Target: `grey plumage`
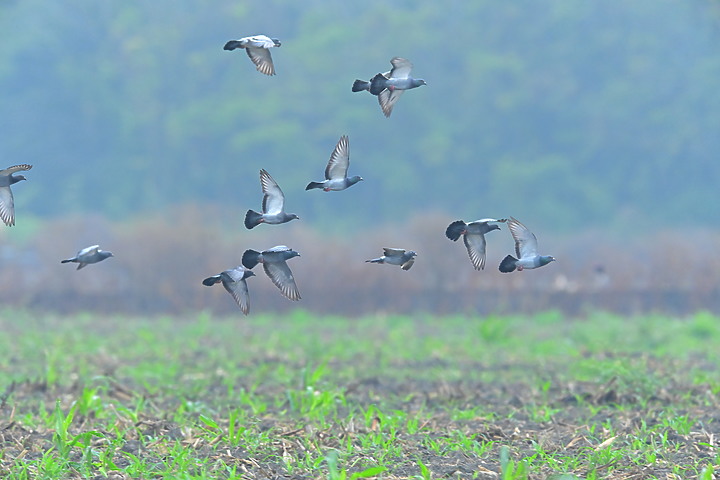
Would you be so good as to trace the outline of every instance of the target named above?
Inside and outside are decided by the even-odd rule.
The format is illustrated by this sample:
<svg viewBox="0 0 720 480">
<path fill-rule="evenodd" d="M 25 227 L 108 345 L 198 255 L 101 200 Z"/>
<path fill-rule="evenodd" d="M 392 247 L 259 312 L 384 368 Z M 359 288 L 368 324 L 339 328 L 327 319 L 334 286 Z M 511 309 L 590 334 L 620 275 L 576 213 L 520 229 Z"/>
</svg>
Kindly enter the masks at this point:
<svg viewBox="0 0 720 480">
<path fill-rule="evenodd" d="M 14 173 L 31 169 L 33 165 L 23 164 L 12 166 L 0 171 L 0 219 L 8 226 L 15 226 L 14 198 L 10 186 L 21 181 L 26 180 L 26 176 Z"/>
<path fill-rule="evenodd" d="M 321 189 L 326 192 L 331 191 L 340 191 L 348 188 L 358 182 L 364 179 L 359 176 L 347 177 L 347 173 L 349 166 L 349 136 L 343 135 L 336 145 L 331 155 L 325 170 L 325 180 L 321 182 L 310 182 L 307 186 L 305 190 L 316 189 Z"/>
<path fill-rule="evenodd" d="M 114 256 L 111 252 L 101 250 L 98 245 L 94 245 L 85 248 L 79 251 L 76 256 L 68 259 L 62 260 L 61 263 L 66 263 L 73 262 L 79 264 L 77 270 L 84 268 L 87 264 L 93 264 Z"/>
<path fill-rule="evenodd" d="M 515 242 L 515 250 L 517 258 L 511 255 L 507 255 L 500 264 L 499 269 L 502 273 L 509 273 L 515 270 L 521 271 L 525 269 L 533 269 L 541 267 L 555 260 L 552 256 L 539 255 L 537 251 L 538 249 L 538 244 L 536 236 L 525 226 L 514 217 L 510 217 L 507 223 Z"/>
<path fill-rule="evenodd" d="M 352 92 L 367 90 L 373 95 L 377 95 L 381 109 L 386 117 L 390 116 L 395 105 L 404 91 L 428 84 L 422 79 L 416 79 L 410 76 L 413 66 L 408 60 L 400 57 L 395 57 L 390 61 L 393 67 L 389 72 L 376 74 L 369 82 L 358 80 L 353 83 Z"/>
<path fill-rule="evenodd" d="M 221 282 L 226 291 L 231 295 L 245 316 L 249 314 L 249 292 L 246 279 L 256 275 L 251 270 L 247 269 L 241 265 L 234 268 L 226 270 L 216 275 L 207 278 L 202 281 L 203 285 L 207 286 L 211 286 Z"/>
<path fill-rule="evenodd" d="M 417 253 L 413 251 L 407 251 L 403 249 L 389 248 L 383 247 L 384 255 L 378 258 L 366 260 L 366 263 L 374 263 L 383 264 L 385 263 L 395 265 L 400 265 L 402 269 L 407 271 L 413 266 Z"/>
<path fill-rule="evenodd" d="M 445 233 L 450 240 L 455 241 L 462 235 L 465 246 L 474 268 L 477 270 L 483 270 L 485 265 L 486 257 L 486 240 L 484 235 L 494 230 L 500 230 L 499 226 L 493 222 L 506 222 L 508 219 L 495 219 L 487 218 L 467 223 L 461 220 L 455 221 L 448 226 Z"/>
<path fill-rule="evenodd" d="M 260 181 L 263 194 L 262 209 L 262 213 L 258 213 L 251 209 L 247 211 L 244 222 L 247 229 L 251 229 L 261 223 L 274 224 L 281 224 L 300 218 L 295 214 L 290 214 L 285 212 L 284 207 L 285 196 L 277 183 L 266 170 L 260 169 Z"/>
<path fill-rule="evenodd" d="M 292 272 L 287 264 L 287 260 L 301 255 L 287 246 L 274 246 L 267 250 L 260 252 L 250 249 L 245 251 L 242 258 L 242 263 L 245 268 L 251 269 L 255 267 L 258 263 L 262 263 L 265 273 L 271 280 L 275 286 L 279 288 L 282 294 L 290 300 L 296 301 L 301 298 Z"/>
<path fill-rule="evenodd" d="M 258 71 L 269 76 L 275 75 L 275 70 L 272 58 L 269 49 L 276 47 L 280 47 L 281 43 L 278 39 L 269 37 L 264 35 L 257 35 L 229 41 L 224 45 L 224 50 L 230 51 L 239 48 L 245 50 Z"/>
</svg>

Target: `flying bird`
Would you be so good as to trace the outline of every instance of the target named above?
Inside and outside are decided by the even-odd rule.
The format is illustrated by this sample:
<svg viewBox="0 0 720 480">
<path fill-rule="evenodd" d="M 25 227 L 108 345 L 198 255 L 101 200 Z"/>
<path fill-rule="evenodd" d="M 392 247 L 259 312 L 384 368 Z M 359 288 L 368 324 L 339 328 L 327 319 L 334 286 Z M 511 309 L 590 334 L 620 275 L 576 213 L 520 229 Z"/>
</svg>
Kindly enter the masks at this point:
<svg viewBox="0 0 720 480">
<path fill-rule="evenodd" d="M 298 215 L 284 212 L 284 195 L 277 183 L 266 170 L 260 169 L 260 181 L 263 193 L 262 210 L 262 214 L 250 209 L 247 211 L 244 222 L 247 229 L 252 229 L 261 223 L 274 224 L 280 224 L 288 222 L 294 219 L 299 219 Z"/>
<path fill-rule="evenodd" d="M 537 253 L 538 244 L 536 236 L 525 226 L 514 217 L 510 217 L 507 223 L 515 242 L 515 249 L 518 259 L 508 254 L 501 262 L 499 268 L 500 272 L 509 273 L 515 270 L 521 271 L 525 269 L 533 269 L 541 267 L 555 260 L 553 256 L 542 256 Z"/>
<path fill-rule="evenodd" d="M 390 62 L 393 68 L 389 72 L 376 74 L 369 82 L 361 80 L 355 80 L 351 91 L 356 92 L 367 90 L 373 95 L 377 95 L 381 109 L 386 117 L 390 116 L 394 106 L 404 91 L 428 84 L 422 79 L 415 79 L 410 76 L 413 66 L 411 62 L 406 59 L 399 57 L 393 57 Z"/>
<path fill-rule="evenodd" d="M 348 188 L 358 182 L 364 179 L 359 176 L 347 177 L 347 173 L 349 166 L 349 137 L 343 134 L 332 153 L 325 170 L 325 180 L 321 182 L 310 182 L 307 186 L 305 190 L 316 189 L 321 189 L 326 192 L 333 191 L 340 191 Z"/>
<path fill-rule="evenodd" d="M 30 170 L 33 165 L 23 164 L 12 166 L 0 171 L 0 219 L 8 226 L 15 226 L 14 199 L 10 186 L 27 178 L 23 175 L 19 174 L 15 175 L 15 172 Z"/>
<path fill-rule="evenodd" d="M 369 260 L 366 260 L 366 263 L 376 263 L 383 264 L 385 263 L 395 265 L 400 265 L 403 270 L 407 271 L 413 266 L 417 253 L 414 251 L 407 251 L 403 249 L 391 248 L 387 248 L 383 247 L 384 255 L 381 257 Z"/>
<path fill-rule="evenodd" d="M 62 260 L 61 263 L 66 263 L 73 262 L 79 264 L 76 270 L 84 268 L 87 264 L 93 264 L 114 256 L 111 252 L 101 250 L 98 245 L 94 245 L 85 248 L 79 251 L 76 256 L 68 259 Z"/>
<path fill-rule="evenodd" d="M 241 265 L 234 268 L 226 270 L 216 275 L 207 278 L 202 281 L 203 285 L 208 286 L 212 286 L 221 282 L 226 291 L 231 295 L 245 316 L 249 314 L 249 293 L 246 279 L 256 275 L 250 270 L 246 269 Z"/>
<path fill-rule="evenodd" d="M 224 49 L 230 51 L 238 48 L 246 50 L 248 56 L 255 65 L 257 70 L 262 73 L 270 76 L 275 75 L 275 70 L 272 58 L 269 49 L 281 46 L 281 42 L 275 38 L 271 38 L 265 35 L 257 35 L 242 38 L 238 40 L 230 40 L 225 44 Z"/>
<path fill-rule="evenodd" d="M 485 234 L 501 228 L 496 223 L 506 222 L 508 219 L 495 219 L 487 218 L 485 219 L 477 220 L 466 224 L 463 220 L 459 220 L 452 223 L 447 227 L 445 234 L 451 241 L 457 241 L 462 234 L 464 243 L 475 270 L 483 270 L 486 262 L 486 245 Z"/>
<path fill-rule="evenodd" d="M 274 246 L 267 250 L 260 252 L 250 249 L 245 251 L 242 258 L 242 263 L 245 268 L 251 269 L 259 263 L 263 263 L 263 268 L 266 274 L 271 280 L 275 286 L 279 288 L 282 294 L 290 300 L 296 301 L 301 298 L 292 272 L 287 264 L 287 260 L 300 255 L 299 253 L 286 246 Z"/>
</svg>

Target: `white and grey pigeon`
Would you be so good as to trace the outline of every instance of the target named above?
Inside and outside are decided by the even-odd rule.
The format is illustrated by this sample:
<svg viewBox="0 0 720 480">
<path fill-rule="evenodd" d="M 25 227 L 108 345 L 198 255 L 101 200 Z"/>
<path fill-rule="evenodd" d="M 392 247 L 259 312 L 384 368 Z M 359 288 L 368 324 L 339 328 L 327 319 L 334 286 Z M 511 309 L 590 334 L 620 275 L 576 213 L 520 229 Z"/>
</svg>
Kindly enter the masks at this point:
<svg viewBox="0 0 720 480">
<path fill-rule="evenodd" d="M 390 62 L 393 67 L 389 72 L 376 74 L 369 82 L 358 80 L 353 83 L 352 92 L 367 90 L 373 95 L 377 95 L 381 109 L 386 117 L 390 116 L 394 106 L 404 91 L 428 84 L 422 79 L 415 79 L 410 76 L 413 66 L 411 62 L 406 59 L 399 57 L 393 57 Z"/>
<path fill-rule="evenodd" d="M 413 266 L 417 253 L 414 251 L 407 251 L 403 249 L 389 248 L 383 247 L 384 256 L 378 258 L 366 260 L 366 263 L 376 263 L 383 264 L 385 263 L 393 265 L 400 265 L 403 270 L 407 271 Z"/>
<path fill-rule="evenodd" d="M 305 190 L 316 189 L 321 189 L 326 192 L 333 191 L 342 191 L 364 179 L 358 175 L 348 178 L 347 173 L 349 166 L 349 137 L 343 134 L 332 153 L 325 170 L 325 180 L 321 182 L 310 182 L 307 186 Z"/>
<path fill-rule="evenodd" d="M 262 213 L 258 213 L 251 209 L 247 211 L 244 222 L 247 229 L 252 229 L 261 223 L 274 224 L 280 224 L 288 222 L 294 219 L 299 219 L 298 215 L 284 212 L 284 195 L 277 183 L 266 170 L 260 169 L 260 181 L 262 190 L 264 194 L 262 204 Z"/>
<path fill-rule="evenodd" d="M 262 73 L 270 76 L 275 75 L 275 70 L 272 58 L 269 49 L 282 46 L 280 42 L 277 38 L 271 38 L 265 35 L 256 35 L 228 41 L 224 46 L 224 50 L 231 51 L 238 48 L 246 50 L 248 56 L 255 65 L 257 70 Z"/>
<path fill-rule="evenodd" d="M 467 223 L 461 220 L 455 221 L 448 226 L 445 233 L 448 238 L 453 241 L 457 241 L 462 234 L 464 243 L 475 270 L 483 270 L 486 262 L 486 245 L 485 234 L 501 228 L 496 223 L 506 222 L 508 219 L 498 219 L 486 218 Z"/>
<path fill-rule="evenodd" d="M 94 245 L 85 248 L 79 251 L 76 256 L 68 259 L 62 260 L 61 263 L 66 263 L 73 262 L 79 264 L 77 270 L 84 268 L 87 264 L 93 264 L 114 256 L 111 252 L 101 250 L 98 245 Z"/>
<path fill-rule="evenodd" d="M 212 286 L 221 282 L 226 291 L 231 295 L 245 316 L 249 314 L 249 293 L 246 279 L 256 275 L 251 270 L 247 269 L 241 265 L 234 268 L 226 270 L 216 275 L 207 278 L 202 281 L 203 285 L 208 286 Z"/>
<path fill-rule="evenodd" d="M 282 245 L 273 247 L 267 250 L 260 252 L 250 249 L 245 251 L 242 258 L 242 263 L 245 268 L 251 269 L 259 263 L 263 263 L 263 268 L 266 274 L 271 280 L 275 286 L 279 288 L 282 294 L 290 300 L 296 301 L 301 298 L 292 272 L 287 264 L 287 260 L 301 255 L 287 246 Z"/>
<path fill-rule="evenodd" d="M 26 180 L 25 176 L 20 174 L 15 175 L 16 172 L 30 170 L 33 165 L 23 164 L 12 166 L 0 171 L 0 219 L 8 226 L 15 226 L 14 198 L 10 186 L 22 180 Z"/>
<path fill-rule="evenodd" d="M 523 224 L 511 216 L 507 223 L 515 242 L 515 249 L 518 259 L 508 254 L 501 262 L 499 268 L 500 272 L 509 273 L 515 270 L 521 271 L 525 269 L 533 269 L 545 266 L 556 259 L 551 256 L 538 255 L 538 245 L 536 236 Z"/>
</svg>

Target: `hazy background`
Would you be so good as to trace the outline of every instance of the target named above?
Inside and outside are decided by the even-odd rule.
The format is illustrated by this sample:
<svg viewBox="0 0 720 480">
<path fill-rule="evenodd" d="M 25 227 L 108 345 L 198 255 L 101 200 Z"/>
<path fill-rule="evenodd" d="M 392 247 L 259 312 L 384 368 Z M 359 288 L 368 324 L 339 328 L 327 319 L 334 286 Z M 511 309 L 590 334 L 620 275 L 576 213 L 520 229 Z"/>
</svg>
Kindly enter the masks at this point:
<svg viewBox="0 0 720 480">
<path fill-rule="evenodd" d="M 0 0 L 0 166 L 30 163 L 29 181 L 15 186 L 17 227 L 0 229 L 0 298 L 5 303 L 64 310 L 105 308 L 150 311 L 235 307 L 225 291 L 200 287 L 201 278 L 239 263 L 242 250 L 286 243 L 304 254 L 292 263 L 303 297 L 300 307 L 321 311 L 358 314 L 368 310 L 488 311 L 526 309 L 517 298 L 533 298 L 549 309 L 570 303 L 613 308 L 597 291 L 622 291 L 611 296 L 620 310 L 717 308 L 720 170 L 720 3 L 711 1 L 647 0 L 546 1 L 346 2 L 308 1 L 223 2 L 156 0 L 143 2 Z M 461 243 L 453 244 L 442 235 L 450 220 L 517 216 L 539 236 L 542 250 L 560 260 L 538 271 L 508 276 L 497 273 L 497 262 L 514 247 L 506 228 L 489 238 L 488 271 L 473 272 Z M 349 91 L 353 80 L 389 70 L 392 56 L 409 58 L 429 85 L 404 94 L 390 119 L 384 118 L 374 96 Z M 259 168 L 267 168 L 285 191 L 289 210 L 302 218 L 290 225 L 244 230 L 244 210 L 260 208 Z M 329 154 L 342 133 L 350 136 L 351 172 L 367 180 L 342 193 L 304 192 L 307 181 L 321 179 Z M 284 45 L 272 52 L 278 76 L 260 75 L 243 51 L 222 51 L 227 40 L 260 33 L 280 38 Z M 363 263 L 385 246 L 413 248 L 421 254 L 411 272 Z M 94 242 L 118 256 L 78 273 L 57 261 Z M 263 276 L 250 280 L 253 312 L 292 307 Z M 562 303 L 546 292 L 563 292 Z"/>
</svg>

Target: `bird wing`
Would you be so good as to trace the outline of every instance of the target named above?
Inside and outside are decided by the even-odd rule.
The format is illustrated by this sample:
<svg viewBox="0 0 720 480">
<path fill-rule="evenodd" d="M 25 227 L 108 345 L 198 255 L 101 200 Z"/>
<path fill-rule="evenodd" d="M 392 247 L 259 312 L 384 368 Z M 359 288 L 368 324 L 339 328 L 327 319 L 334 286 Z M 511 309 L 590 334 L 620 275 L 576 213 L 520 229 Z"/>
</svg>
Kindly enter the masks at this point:
<svg viewBox="0 0 720 480">
<path fill-rule="evenodd" d="M 392 91 L 386 89 L 378 94 L 378 100 L 381 108 L 385 116 L 388 117 L 391 115 L 394 106 L 404 91 L 405 90 L 395 89 Z"/>
<path fill-rule="evenodd" d="M 407 251 L 403 249 L 392 248 L 388 248 L 384 247 L 383 249 L 385 257 L 401 256 Z"/>
<path fill-rule="evenodd" d="M 485 265 L 486 255 L 486 241 L 483 234 L 476 234 L 466 233 L 463 238 L 467 251 L 473 265 L 476 270 L 483 270 Z"/>
<path fill-rule="evenodd" d="M 279 288 L 282 294 L 289 299 L 295 301 L 299 300 L 301 298 L 293 275 L 286 262 L 285 261 L 271 262 L 267 261 L 263 263 L 263 267 L 266 274 L 271 280 L 275 286 Z"/>
<path fill-rule="evenodd" d="M 413 257 L 411 258 L 401 265 L 401 269 L 406 271 L 410 269 L 413 265 L 415 260 L 415 258 Z"/>
<path fill-rule="evenodd" d="M 99 250 L 99 245 L 95 245 L 84 248 L 77 253 L 77 257 L 93 254 L 97 253 Z"/>
<path fill-rule="evenodd" d="M 8 226 L 12 226 L 15 224 L 14 205 L 14 201 L 12 192 L 9 186 L 0 187 L 0 219 Z"/>
<path fill-rule="evenodd" d="M 275 42 L 269 37 L 265 35 L 256 35 L 254 36 L 246 37 L 242 40 L 246 40 L 246 46 L 258 48 L 271 48 L 275 47 Z"/>
<path fill-rule="evenodd" d="M 412 63 L 406 59 L 399 57 L 394 57 L 390 62 L 393 67 L 390 73 L 390 78 L 407 78 L 409 77 L 413 67 Z"/>
<path fill-rule="evenodd" d="M 235 267 L 237 268 L 225 272 L 231 281 L 223 281 L 223 285 L 226 290 L 233 298 L 245 315 L 249 314 L 249 290 L 244 275 L 245 275 L 245 271 L 243 267 Z"/>
<path fill-rule="evenodd" d="M 268 249 L 263 252 L 263 253 L 274 252 L 282 252 L 291 250 L 291 248 L 284 245 L 279 245 Z"/>
<path fill-rule="evenodd" d="M 481 219 L 471 222 L 472 223 L 488 223 L 490 222 L 503 223 L 507 222 L 507 219 L 499 219 L 487 218 L 483 218 L 485 219 Z"/>
<path fill-rule="evenodd" d="M 536 237 L 529 229 L 516 219 L 511 216 L 507 223 L 515 242 L 515 248 L 518 259 L 533 257 L 537 255 L 537 241 Z"/>
<path fill-rule="evenodd" d="M 264 195 L 262 205 L 263 214 L 280 214 L 284 209 L 284 195 L 277 183 L 266 170 L 262 169 L 260 172 L 260 179 L 262 190 Z"/>
<path fill-rule="evenodd" d="M 255 65 L 257 70 L 262 73 L 270 76 L 275 75 L 275 71 L 274 66 L 270 52 L 267 48 L 248 46 L 246 49 L 247 54 L 251 60 Z"/>
<path fill-rule="evenodd" d="M 20 164 L 18 165 L 12 166 L 0 171 L 0 176 L 6 175 L 10 175 L 16 172 L 30 170 L 32 167 L 32 165 L 26 164 Z"/>
<path fill-rule="evenodd" d="M 338 179 L 342 179 L 347 177 L 347 173 L 349 166 L 349 136 L 343 135 L 338 142 L 333 151 L 325 170 L 325 177 L 327 180 Z"/>
</svg>

